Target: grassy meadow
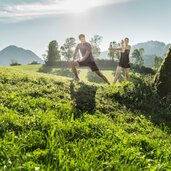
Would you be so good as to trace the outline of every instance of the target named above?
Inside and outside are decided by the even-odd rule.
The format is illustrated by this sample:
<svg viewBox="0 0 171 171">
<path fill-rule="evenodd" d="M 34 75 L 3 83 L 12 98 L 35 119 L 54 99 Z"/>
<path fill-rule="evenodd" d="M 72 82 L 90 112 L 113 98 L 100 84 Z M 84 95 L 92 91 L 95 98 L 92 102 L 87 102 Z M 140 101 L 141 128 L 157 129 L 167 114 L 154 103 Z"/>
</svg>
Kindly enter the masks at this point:
<svg viewBox="0 0 171 171">
<path fill-rule="evenodd" d="M 0 67 L 0 160 L 0 169 L 4 171 L 77 171 L 167 171 L 171 170 L 171 106 L 165 104 L 160 101 L 155 89 L 152 85 L 152 77 L 142 75 L 135 73 L 131 73 L 131 79 L 129 83 L 119 83 L 115 85 L 107 86 L 106 84 L 88 81 L 87 75 L 89 70 L 81 68 L 80 73 L 81 82 L 72 82 L 69 71 L 61 71 L 61 69 L 44 68 L 40 65 L 27 65 L 29 66 L 5 67 Z M 103 70 L 103 72 L 112 83 L 114 73 L 112 70 Z"/>
<path fill-rule="evenodd" d="M 62 77 L 67 80 L 71 80 L 73 75 L 70 68 L 62 69 L 64 68 L 57 68 L 45 67 L 42 65 L 24 65 L 22 66 L 18 66 L 8 67 L 6 68 L 11 68 L 24 71 L 28 71 L 32 73 L 32 72 L 35 73 L 35 72 L 47 74 L 52 75 L 59 77 L 57 78 Z M 95 75 L 95 79 L 94 83 L 93 81 L 89 81 L 87 77 L 88 72 L 92 72 L 91 71 L 89 68 L 85 67 L 81 68 L 78 68 L 79 78 L 80 76 L 80 81 L 84 82 L 88 84 L 95 84 L 99 82 L 95 81 L 99 79 Z M 107 69 L 109 70 L 105 69 L 101 70 L 104 75 L 105 75 L 108 79 L 112 84 L 114 77 L 114 72 L 116 69 L 117 68 L 113 68 L 113 70 Z M 125 80 L 124 79 L 124 77 L 122 74 L 120 80 L 121 81 Z M 101 81 L 100 84 L 103 84 L 103 81 Z M 132 73 L 131 74 L 132 76 Z"/>
</svg>

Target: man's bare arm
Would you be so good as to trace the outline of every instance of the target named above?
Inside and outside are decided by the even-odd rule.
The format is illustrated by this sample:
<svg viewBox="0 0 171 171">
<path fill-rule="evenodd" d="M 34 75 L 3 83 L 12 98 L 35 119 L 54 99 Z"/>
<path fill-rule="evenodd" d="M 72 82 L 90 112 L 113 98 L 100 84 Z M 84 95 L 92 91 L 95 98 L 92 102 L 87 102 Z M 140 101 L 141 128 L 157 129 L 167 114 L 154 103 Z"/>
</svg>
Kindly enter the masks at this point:
<svg viewBox="0 0 171 171">
<path fill-rule="evenodd" d="M 86 53 L 80 62 L 82 62 L 86 60 L 89 56 L 91 52 L 90 51 L 86 51 Z"/>
<path fill-rule="evenodd" d="M 73 60 L 74 62 L 78 53 L 78 50 L 75 50 L 74 53 L 73 58 Z"/>
</svg>

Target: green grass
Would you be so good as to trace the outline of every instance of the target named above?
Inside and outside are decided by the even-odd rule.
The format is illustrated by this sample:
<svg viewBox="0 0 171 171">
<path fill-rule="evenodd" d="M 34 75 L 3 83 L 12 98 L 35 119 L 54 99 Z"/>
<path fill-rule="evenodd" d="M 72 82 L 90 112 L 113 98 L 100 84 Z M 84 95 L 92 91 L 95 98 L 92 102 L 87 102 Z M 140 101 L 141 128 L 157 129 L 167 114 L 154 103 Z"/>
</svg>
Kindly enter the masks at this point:
<svg viewBox="0 0 171 171">
<path fill-rule="evenodd" d="M 151 87 L 150 78 L 146 81 L 140 76 L 136 74 L 132 75 L 132 83 L 127 83 L 119 84 L 115 86 L 97 85 L 83 83 L 73 83 L 66 77 L 62 77 L 51 74 L 43 74 L 35 71 L 39 71 L 39 66 L 34 66 L 35 72 L 29 67 L 29 69 L 16 67 L 0 68 L 0 146 L 0 170 L 30 171 L 34 170 L 49 171 L 57 170 L 72 171 L 78 170 L 83 171 L 145 171 L 143 170 L 158 171 L 171 170 L 171 150 L 170 121 L 171 111 L 169 107 L 168 108 L 158 100 L 155 90 Z M 86 77 L 86 70 L 81 71 L 82 77 Z M 145 102 L 149 98 L 149 103 Z"/>
<path fill-rule="evenodd" d="M 13 66 L 12 68 L 19 70 L 23 70 L 33 72 L 37 72 L 49 74 L 53 75 L 60 76 L 64 77 L 64 79 L 71 79 L 73 74 L 72 75 L 71 70 L 70 68 L 66 68 L 67 71 L 71 73 L 70 74 L 66 74 L 66 77 L 65 75 L 65 71 L 62 71 L 66 69 L 59 68 L 43 67 L 43 65 L 23 65 L 21 66 Z M 83 68 L 78 68 L 78 69 L 80 80 L 86 83 L 90 84 L 94 83 L 93 84 L 97 83 L 95 82 L 97 81 L 93 82 L 88 81 L 87 76 L 88 72 L 91 71 L 89 68 L 85 67 Z M 112 69 L 114 70 L 102 70 L 100 71 L 108 78 L 109 82 L 111 82 L 112 84 L 114 77 L 114 71 L 117 68 Z M 124 80 L 124 76 L 122 75 L 120 79 L 120 81 L 122 81 Z M 64 72 L 64 74 L 61 73 Z M 7 67 L 10 68 L 12 67 Z"/>
</svg>

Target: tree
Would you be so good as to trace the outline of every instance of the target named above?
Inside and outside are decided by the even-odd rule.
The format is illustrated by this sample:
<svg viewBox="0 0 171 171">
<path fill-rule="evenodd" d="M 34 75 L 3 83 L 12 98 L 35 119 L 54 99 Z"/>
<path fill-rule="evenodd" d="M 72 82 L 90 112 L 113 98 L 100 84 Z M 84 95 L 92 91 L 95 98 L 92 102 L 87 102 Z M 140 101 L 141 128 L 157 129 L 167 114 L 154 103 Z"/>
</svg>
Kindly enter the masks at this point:
<svg viewBox="0 0 171 171">
<path fill-rule="evenodd" d="M 110 43 L 109 49 L 110 49 L 112 50 L 109 50 L 108 57 L 110 57 L 113 61 L 116 60 L 117 61 L 120 57 L 120 52 L 118 51 L 113 51 L 112 49 L 115 48 L 119 48 L 120 47 L 120 43 L 116 43 L 115 41 L 111 42 Z"/>
<path fill-rule="evenodd" d="M 144 49 L 142 48 L 138 49 L 135 49 L 132 54 L 132 58 L 136 59 L 135 60 L 135 64 L 139 65 L 141 68 L 144 64 L 144 61 L 142 57 L 143 53 L 144 53 Z"/>
<path fill-rule="evenodd" d="M 50 42 L 48 47 L 48 51 L 46 52 L 48 52 L 47 59 L 45 61 L 46 65 L 51 66 L 55 66 L 58 60 L 59 62 L 61 60 L 60 51 L 58 50 L 59 48 L 59 46 L 56 40 L 54 40 Z"/>
<path fill-rule="evenodd" d="M 92 46 L 92 52 L 94 57 L 97 58 L 98 58 L 101 53 L 101 51 L 100 47 L 103 37 L 98 35 L 94 35 L 93 39 L 92 37 L 90 41 L 90 42 Z"/>
<path fill-rule="evenodd" d="M 75 38 L 71 37 L 69 39 L 68 37 L 65 41 L 64 45 L 62 46 L 61 47 L 61 53 L 64 58 L 68 61 L 73 57 L 73 48 L 75 47 L 76 43 L 76 42 Z"/>
<path fill-rule="evenodd" d="M 47 49 L 46 53 L 42 54 L 42 57 L 45 63 L 47 62 L 47 55 L 48 51 Z"/>
<path fill-rule="evenodd" d="M 163 58 L 161 57 L 155 56 L 154 61 L 154 68 L 157 69 L 159 68 L 163 60 Z"/>
<path fill-rule="evenodd" d="M 165 57 L 164 60 L 157 73 L 154 79 L 154 83 L 161 98 L 163 98 L 167 100 L 167 102 L 171 103 L 171 46 L 168 53 Z"/>
<path fill-rule="evenodd" d="M 21 64 L 17 62 L 19 61 L 15 60 L 11 60 L 11 62 L 10 66 L 20 66 Z"/>
</svg>

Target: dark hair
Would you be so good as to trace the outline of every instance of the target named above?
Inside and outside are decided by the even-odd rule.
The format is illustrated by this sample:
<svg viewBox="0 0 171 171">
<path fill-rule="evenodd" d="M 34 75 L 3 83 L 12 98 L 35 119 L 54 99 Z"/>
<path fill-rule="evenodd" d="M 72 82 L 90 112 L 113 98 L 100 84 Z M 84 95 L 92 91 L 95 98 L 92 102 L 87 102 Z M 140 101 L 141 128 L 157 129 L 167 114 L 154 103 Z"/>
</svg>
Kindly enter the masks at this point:
<svg viewBox="0 0 171 171">
<path fill-rule="evenodd" d="M 124 38 L 127 39 L 129 42 L 129 38 L 128 37 Z"/>
<path fill-rule="evenodd" d="M 85 38 L 85 35 L 84 34 L 80 34 L 79 37 L 79 39 L 84 38 Z"/>
</svg>

